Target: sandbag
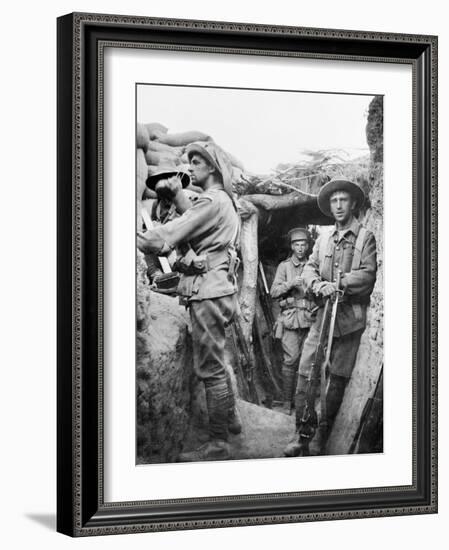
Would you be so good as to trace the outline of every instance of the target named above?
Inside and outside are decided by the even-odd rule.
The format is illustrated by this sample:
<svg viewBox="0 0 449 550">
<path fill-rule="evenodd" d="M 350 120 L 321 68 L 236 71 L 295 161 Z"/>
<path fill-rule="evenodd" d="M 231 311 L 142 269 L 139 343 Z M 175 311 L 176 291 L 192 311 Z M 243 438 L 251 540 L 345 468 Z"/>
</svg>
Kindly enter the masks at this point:
<svg viewBox="0 0 449 550">
<path fill-rule="evenodd" d="M 166 165 L 169 164 L 180 165 L 180 157 L 176 154 L 170 151 L 157 152 L 148 150 L 145 154 L 146 163 L 149 165 L 158 165 L 162 164 Z"/>
<path fill-rule="evenodd" d="M 159 165 L 148 165 L 148 176 L 153 176 L 151 175 L 159 174 L 161 171 L 161 166 Z"/>
<path fill-rule="evenodd" d="M 136 189 L 137 197 L 138 201 L 141 200 L 146 187 L 146 180 L 148 176 L 148 166 L 145 157 L 145 155 L 142 149 L 137 149 L 137 160 Z"/>
<path fill-rule="evenodd" d="M 168 132 L 168 128 L 161 124 L 156 122 L 152 123 L 147 123 L 144 125 L 148 131 L 150 140 L 154 140 L 159 138 L 166 134 Z"/>
<path fill-rule="evenodd" d="M 150 140 L 149 134 L 147 128 L 142 124 L 137 123 L 136 134 L 136 140 L 137 148 L 141 148 L 145 151 Z"/>
<path fill-rule="evenodd" d="M 137 220 L 136 218 L 137 224 L 137 231 L 143 231 L 143 227 L 144 223 L 143 224 L 142 210 L 146 210 L 151 219 L 151 212 L 155 197 L 151 198 L 142 200 L 137 202 Z"/>
<path fill-rule="evenodd" d="M 232 165 L 238 168 L 242 171 L 245 171 L 244 166 L 242 162 L 229 152 L 225 151 L 225 153 L 227 156 Z"/>
<path fill-rule="evenodd" d="M 184 152 L 185 147 L 173 147 L 164 143 L 160 143 L 160 142 L 156 140 L 152 140 L 148 142 L 147 150 L 152 151 L 159 152 L 170 151 L 175 153 L 179 155 L 180 157 Z"/>
<path fill-rule="evenodd" d="M 179 146 L 185 146 L 193 142 L 202 141 L 211 141 L 212 138 L 202 132 L 196 131 L 189 131 L 185 132 L 169 134 L 166 134 L 156 139 L 161 143 L 165 143 L 165 144 L 178 147 Z"/>
<path fill-rule="evenodd" d="M 179 171 L 182 171 L 188 174 L 189 172 L 190 165 L 187 161 L 187 163 L 183 163 L 181 157 L 180 162 L 180 163 L 178 166 Z"/>
<path fill-rule="evenodd" d="M 242 180 L 242 175 L 245 173 L 241 169 L 233 165 L 232 168 L 232 182 L 238 182 Z"/>
</svg>

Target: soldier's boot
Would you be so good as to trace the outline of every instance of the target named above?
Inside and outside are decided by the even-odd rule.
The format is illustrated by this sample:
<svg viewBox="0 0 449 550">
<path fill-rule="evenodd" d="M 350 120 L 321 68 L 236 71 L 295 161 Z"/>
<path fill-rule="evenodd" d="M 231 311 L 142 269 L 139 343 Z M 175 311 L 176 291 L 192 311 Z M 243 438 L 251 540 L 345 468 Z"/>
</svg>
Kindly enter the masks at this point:
<svg viewBox="0 0 449 550">
<path fill-rule="evenodd" d="M 228 430 L 231 434 L 236 435 L 240 434 L 242 430 L 242 422 L 241 417 L 235 398 L 230 377 L 229 373 L 226 371 L 226 378 L 228 390 Z"/>
<path fill-rule="evenodd" d="M 178 458 L 178 462 L 189 462 L 215 460 L 226 460 L 231 458 L 231 448 L 227 441 L 228 437 L 228 417 L 229 409 L 228 386 L 225 375 L 219 380 L 204 380 L 206 395 L 206 400 L 209 418 L 209 428 L 210 440 L 199 446 L 196 450 L 181 453 Z"/>
<path fill-rule="evenodd" d="M 288 443 L 283 452 L 286 457 L 293 457 L 308 454 L 308 438 L 304 436 L 302 423 L 304 410 L 306 402 L 306 396 L 305 389 L 307 386 L 307 378 L 299 374 L 295 397 L 296 428 L 295 434 Z"/>
<path fill-rule="evenodd" d="M 242 422 L 240 413 L 236 403 L 234 401 L 234 406 L 229 410 L 228 423 L 228 430 L 231 434 L 236 435 L 240 434 L 242 431 Z"/>
<path fill-rule="evenodd" d="M 300 438 L 298 431 L 297 430 L 292 438 L 288 443 L 283 452 L 285 457 L 296 457 L 302 454 L 303 448 L 303 443 Z"/>
<path fill-rule="evenodd" d="M 178 458 L 178 462 L 193 462 L 217 460 L 227 460 L 231 458 L 231 452 L 229 443 L 226 441 L 218 439 L 212 439 L 205 443 L 193 451 L 185 452 L 181 453 Z"/>
<path fill-rule="evenodd" d="M 288 365 L 284 363 L 282 366 L 283 393 L 283 403 L 282 412 L 290 416 L 292 409 L 292 403 L 294 392 L 294 384 L 296 372 L 296 365 Z"/>
<path fill-rule="evenodd" d="M 310 447 L 315 430 L 315 426 L 311 424 L 302 426 L 299 430 L 296 430 L 295 434 L 284 449 L 284 456 L 291 457 L 304 456 L 308 456 L 311 454 Z"/>
</svg>

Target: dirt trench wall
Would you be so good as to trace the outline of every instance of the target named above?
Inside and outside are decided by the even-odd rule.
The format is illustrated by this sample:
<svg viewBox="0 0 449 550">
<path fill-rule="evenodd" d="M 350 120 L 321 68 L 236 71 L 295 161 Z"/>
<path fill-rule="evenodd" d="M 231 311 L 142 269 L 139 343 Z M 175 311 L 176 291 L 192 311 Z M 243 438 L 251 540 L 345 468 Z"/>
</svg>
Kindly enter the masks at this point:
<svg viewBox="0 0 449 550">
<path fill-rule="evenodd" d="M 136 342 L 137 384 L 137 463 L 162 463 L 175 461 L 180 451 L 182 442 L 188 430 L 191 401 L 191 389 L 193 377 L 193 365 L 189 317 L 184 307 L 179 306 L 177 299 L 158 294 L 150 291 L 145 275 L 146 267 L 143 258 L 139 253 L 137 269 L 137 338 Z"/>
</svg>

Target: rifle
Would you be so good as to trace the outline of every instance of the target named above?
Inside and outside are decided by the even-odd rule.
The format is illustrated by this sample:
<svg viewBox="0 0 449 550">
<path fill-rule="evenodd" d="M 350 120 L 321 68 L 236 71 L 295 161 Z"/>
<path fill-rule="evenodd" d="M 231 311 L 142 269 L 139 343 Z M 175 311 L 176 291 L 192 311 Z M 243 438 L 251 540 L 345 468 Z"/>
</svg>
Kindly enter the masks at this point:
<svg viewBox="0 0 449 550">
<path fill-rule="evenodd" d="M 259 265 L 258 265 L 260 277 L 259 281 L 259 294 L 261 306 L 267 320 L 269 324 L 270 332 L 272 331 L 274 324 L 274 318 L 271 306 L 271 302 L 270 295 L 266 278 L 265 273 L 262 262 L 259 262 Z"/>
<path fill-rule="evenodd" d="M 262 310 L 263 315 L 269 331 L 263 330 L 261 322 L 257 314 L 255 315 L 253 329 L 254 339 L 259 345 L 262 365 L 269 383 L 278 399 L 282 392 L 272 366 L 275 362 L 272 346 L 273 346 L 273 335 L 274 319 L 271 306 L 271 299 L 265 274 L 262 262 L 259 262 L 258 268 L 259 274 L 257 281 L 259 303 Z M 269 338 L 268 342 L 266 339 L 267 335 Z"/>
<path fill-rule="evenodd" d="M 243 356 L 239 345 L 237 331 L 233 322 L 230 326 L 231 339 L 235 356 L 235 361 L 236 367 L 238 371 L 238 379 L 241 384 L 242 388 L 241 394 L 243 399 L 247 401 L 252 401 L 248 381 L 246 376 L 247 366 L 246 358 Z"/>
<path fill-rule="evenodd" d="M 245 382 L 248 390 L 251 401 L 256 404 L 259 404 L 259 400 L 257 390 L 254 379 L 255 364 L 249 347 L 244 336 L 238 317 L 236 316 L 231 324 L 232 329 L 235 335 L 235 340 L 237 344 L 235 347 L 239 347 L 242 351 L 243 355 L 243 370 L 246 376 Z"/>
<path fill-rule="evenodd" d="M 256 314 L 254 321 L 254 334 L 259 345 L 262 365 L 265 371 L 266 376 L 276 396 L 278 397 L 282 395 L 282 391 L 277 381 L 272 367 L 272 363 L 271 359 L 268 355 L 266 350 L 264 346 L 264 338 L 258 317 Z"/>
<path fill-rule="evenodd" d="M 328 424 L 327 417 L 326 392 L 326 376 L 329 371 L 331 365 L 330 360 L 330 356 L 332 348 L 332 344 L 335 327 L 336 317 L 340 294 L 343 294 L 339 291 L 341 275 L 341 271 L 337 271 L 336 284 L 337 291 L 334 297 L 334 301 L 332 307 L 332 312 L 330 322 L 325 358 L 321 365 L 320 382 L 320 411 L 321 417 L 320 422 L 323 433 L 322 442 L 322 447 L 320 450 L 320 455 L 324 451 L 324 447 L 326 443 L 327 439 Z"/>
<path fill-rule="evenodd" d="M 342 293 L 339 289 L 340 283 L 341 273 L 338 271 L 336 281 L 337 291 L 333 297 L 326 298 L 320 328 L 318 342 L 315 352 L 314 360 L 306 389 L 306 398 L 299 426 L 299 440 L 301 444 L 301 452 L 302 456 L 310 456 L 309 445 L 315 435 L 318 424 L 317 414 L 315 408 L 315 399 L 318 386 L 320 385 L 320 398 L 321 424 L 324 431 L 323 436 L 323 446 L 325 445 L 327 437 L 326 383 L 326 374 L 330 364 L 330 357 L 339 298 Z M 324 450 L 320 448 L 320 453 Z"/>
<path fill-rule="evenodd" d="M 383 403 L 382 387 L 383 383 L 383 367 L 382 365 L 375 388 L 371 396 L 367 400 L 364 407 L 357 430 L 355 434 L 348 453 L 352 454 L 360 452 L 368 452 L 370 451 L 360 450 L 360 442 L 364 435 L 364 433 L 367 429 L 372 428 L 372 416 L 376 416 L 376 407 L 376 401 Z M 379 398 L 379 393 L 381 394 Z"/>
</svg>

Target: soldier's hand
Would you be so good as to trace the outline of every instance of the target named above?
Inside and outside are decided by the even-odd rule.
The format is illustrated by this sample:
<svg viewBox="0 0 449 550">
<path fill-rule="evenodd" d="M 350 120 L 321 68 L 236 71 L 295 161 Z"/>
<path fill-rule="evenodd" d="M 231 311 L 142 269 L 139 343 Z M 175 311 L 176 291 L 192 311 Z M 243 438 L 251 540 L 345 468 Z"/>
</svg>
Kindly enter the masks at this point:
<svg viewBox="0 0 449 550">
<path fill-rule="evenodd" d="M 336 285 L 333 283 L 328 282 L 320 288 L 320 292 L 323 297 L 328 297 L 332 296 L 336 293 L 337 289 Z"/>
<path fill-rule="evenodd" d="M 299 289 L 300 288 L 303 286 L 303 281 L 302 279 L 298 274 L 293 280 L 291 284 L 292 288 L 295 287 Z"/>
<path fill-rule="evenodd" d="M 166 179 L 162 179 L 157 182 L 155 188 L 156 193 L 161 197 L 169 200 L 173 200 L 178 193 L 182 190 L 182 186 L 180 178 L 176 176 Z"/>
<path fill-rule="evenodd" d="M 156 287 L 157 281 L 161 276 L 164 273 L 161 271 L 152 272 L 154 271 L 149 269 L 147 271 L 147 276 L 150 282 L 150 288 L 152 288 Z"/>
<path fill-rule="evenodd" d="M 137 232 L 137 236 L 136 243 L 139 250 L 145 254 L 149 254 L 154 253 L 159 254 L 163 253 L 164 246 L 164 242 L 159 235 L 152 230 L 149 230 L 145 232 Z"/>
<path fill-rule="evenodd" d="M 137 232 L 136 244 L 140 251 L 145 254 L 149 254 L 153 253 L 160 256 L 165 256 L 171 253 L 172 249 L 163 239 L 158 233 L 157 230 L 152 229 L 145 232 L 146 233 Z"/>
<path fill-rule="evenodd" d="M 150 242 L 146 236 L 148 232 L 148 231 L 144 233 L 142 232 L 137 232 L 137 236 L 136 243 L 139 250 L 145 254 L 149 254 L 153 251 L 150 246 Z"/>
</svg>

